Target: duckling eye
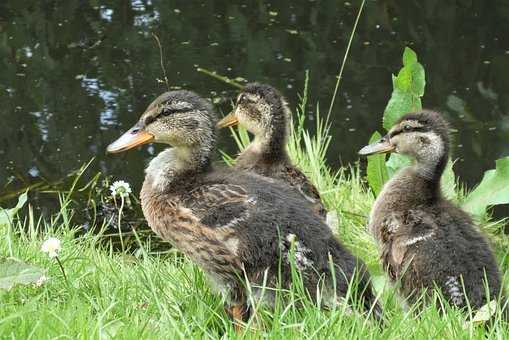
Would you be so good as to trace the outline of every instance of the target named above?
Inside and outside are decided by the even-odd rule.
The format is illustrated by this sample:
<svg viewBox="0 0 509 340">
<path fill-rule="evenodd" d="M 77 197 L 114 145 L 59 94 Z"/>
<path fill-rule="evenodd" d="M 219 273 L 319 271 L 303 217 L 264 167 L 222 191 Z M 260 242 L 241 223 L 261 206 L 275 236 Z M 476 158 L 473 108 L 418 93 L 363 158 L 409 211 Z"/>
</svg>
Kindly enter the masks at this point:
<svg viewBox="0 0 509 340">
<path fill-rule="evenodd" d="M 171 115 L 174 111 L 169 108 L 165 107 L 164 107 L 161 112 L 161 115 L 166 116 L 167 116 Z"/>
<path fill-rule="evenodd" d="M 408 132 L 412 130 L 412 127 L 409 125 L 404 125 L 403 127 L 403 131 Z"/>
<path fill-rule="evenodd" d="M 245 94 L 242 94 L 238 97 L 237 104 L 239 104 L 246 101 L 247 98 Z"/>
</svg>

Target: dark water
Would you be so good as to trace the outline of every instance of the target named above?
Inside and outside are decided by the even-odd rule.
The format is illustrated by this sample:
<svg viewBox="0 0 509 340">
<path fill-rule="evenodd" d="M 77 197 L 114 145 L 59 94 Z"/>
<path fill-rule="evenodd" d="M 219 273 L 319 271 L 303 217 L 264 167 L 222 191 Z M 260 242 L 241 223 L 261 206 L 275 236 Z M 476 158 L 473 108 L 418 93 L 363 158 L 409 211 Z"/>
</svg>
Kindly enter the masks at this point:
<svg viewBox="0 0 509 340">
<path fill-rule="evenodd" d="M 56 180 L 95 156 L 92 168 L 131 182 L 137 189 L 142 179 L 144 165 L 157 149 L 148 147 L 117 157 L 104 155 L 105 146 L 134 123 L 150 101 L 165 89 L 165 85 L 156 80 L 162 76 L 158 49 L 151 34 L 156 33 L 160 38 L 164 51 L 164 62 L 172 86 L 191 89 L 218 102 L 218 109 L 227 110 L 229 99 L 235 96 L 235 88 L 195 71 L 199 66 L 231 77 L 270 83 L 282 90 L 295 108 L 307 69 L 310 73 L 310 95 L 309 116 L 313 117 L 317 102 L 326 111 L 360 2 L 330 1 L 119 1 L 93 0 L 37 1 L 1 0 L 0 5 L 0 193 L 6 193 L 42 179 Z M 477 182 L 485 170 L 493 167 L 495 159 L 509 154 L 509 2 L 505 0 L 439 1 L 412 1 L 367 1 L 354 39 L 333 113 L 333 141 L 328 155 L 330 163 L 335 167 L 358 161 L 356 151 L 367 141 L 374 130 L 381 129 L 381 114 L 391 93 L 391 74 L 400 69 L 403 47 L 408 44 L 416 51 L 427 72 L 427 83 L 423 106 L 441 110 L 455 127 L 453 156 L 459 159 L 456 169 L 462 180 L 471 185 Z M 221 142 L 224 149 L 233 150 L 230 140 L 225 132 Z"/>
</svg>

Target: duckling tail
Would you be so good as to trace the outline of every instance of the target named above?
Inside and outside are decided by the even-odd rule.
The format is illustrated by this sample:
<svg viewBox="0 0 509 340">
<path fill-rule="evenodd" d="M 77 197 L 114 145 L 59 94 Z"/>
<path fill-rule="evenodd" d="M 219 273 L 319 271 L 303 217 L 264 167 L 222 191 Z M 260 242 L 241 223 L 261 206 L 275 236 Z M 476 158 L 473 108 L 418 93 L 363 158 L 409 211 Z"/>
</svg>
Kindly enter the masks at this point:
<svg viewBox="0 0 509 340">
<path fill-rule="evenodd" d="M 349 289 L 352 293 L 350 295 L 350 303 L 355 306 L 359 306 L 362 310 L 362 312 L 374 319 L 377 323 L 384 324 L 384 320 L 383 309 L 379 303 L 372 285 L 370 276 L 366 266 L 362 261 L 351 254 L 334 237 L 329 244 L 329 253 L 336 268 L 335 270 L 336 282 L 345 282 L 350 287 L 346 289 L 340 285 L 337 286 L 339 296 L 346 293 Z"/>
</svg>

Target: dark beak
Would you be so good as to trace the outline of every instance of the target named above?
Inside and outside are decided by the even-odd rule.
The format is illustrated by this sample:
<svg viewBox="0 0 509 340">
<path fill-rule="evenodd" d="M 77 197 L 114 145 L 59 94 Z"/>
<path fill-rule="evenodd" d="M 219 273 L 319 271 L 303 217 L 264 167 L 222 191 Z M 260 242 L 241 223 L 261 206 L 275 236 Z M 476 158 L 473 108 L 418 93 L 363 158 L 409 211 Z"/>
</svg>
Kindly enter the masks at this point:
<svg viewBox="0 0 509 340">
<path fill-rule="evenodd" d="M 358 153 L 360 155 L 364 156 L 376 154 L 389 153 L 395 150 L 395 146 L 390 143 L 390 138 L 389 140 L 388 136 L 384 136 L 384 137 L 377 141 L 362 148 Z"/>
<path fill-rule="evenodd" d="M 138 123 L 126 132 L 119 138 L 107 147 L 107 153 L 117 153 L 125 151 L 134 148 L 134 147 L 152 142 L 154 139 L 154 135 L 151 133 L 145 131 L 143 126 L 139 123 Z"/>
</svg>

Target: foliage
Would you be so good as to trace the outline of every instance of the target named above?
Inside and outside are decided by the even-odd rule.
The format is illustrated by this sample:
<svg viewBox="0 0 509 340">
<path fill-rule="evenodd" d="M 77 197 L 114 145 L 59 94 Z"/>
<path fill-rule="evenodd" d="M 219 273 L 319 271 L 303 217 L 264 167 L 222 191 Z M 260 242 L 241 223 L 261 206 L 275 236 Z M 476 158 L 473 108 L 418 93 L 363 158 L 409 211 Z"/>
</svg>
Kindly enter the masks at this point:
<svg viewBox="0 0 509 340">
<path fill-rule="evenodd" d="M 0 228 L 6 227 L 7 226 L 11 224 L 18 211 L 24 206 L 27 200 L 27 192 L 25 192 L 25 193 L 19 196 L 16 206 L 10 209 L 4 209 L 0 207 Z"/>
<path fill-rule="evenodd" d="M 382 188 L 384 183 L 388 180 L 389 176 L 388 171 L 389 167 L 385 163 L 385 154 L 376 154 L 368 156 L 367 175 L 368 181 L 370 186 L 375 194 L 378 195 Z M 378 140 L 382 138 L 381 134 L 379 132 L 375 132 L 369 140 L 369 144 L 373 143 Z"/>
<path fill-rule="evenodd" d="M 151 244 L 133 232 L 138 243 L 138 250 L 132 254 L 113 251 L 112 245 L 102 243 L 103 235 L 82 232 L 69 204 L 64 200 L 56 218 L 36 218 L 31 211 L 25 219 L 17 219 L 4 234 L 0 233 L 0 253 L 22 259 L 47 270 L 48 281 L 42 285 L 19 285 L 7 292 L 0 292 L 0 334 L 8 334 L 18 338 L 109 338 L 124 339 L 265 338 L 269 339 L 292 338 L 344 338 L 346 333 L 355 338 L 404 338 L 409 339 L 436 338 L 503 338 L 509 330 L 497 312 L 492 327 L 488 328 L 464 321 L 474 317 L 450 307 L 443 315 L 436 306 L 444 304 L 442 300 L 419 311 L 405 310 L 382 275 L 374 242 L 365 229 L 366 215 L 373 203 L 373 194 L 365 190 L 358 168 L 348 168 L 332 171 L 326 167 L 325 154 L 330 138 L 326 121 L 319 118 L 314 136 L 302 128 L 305 115 L 305 105 L 299 105 L 289 146 L 290 156 L 319 188 L 328 209 L 340 213 L 341 225 L 336 231 L 345 245 L 366 262 L 375 279 L 385 312 L 391 319 L 383 330 L 359 315 L 346 313 L 343 306 L 326 310 L 304 297 L 297 283 L 289 292 L 277 289 L 274 307 L 269 306 L 252 297 L 254 317 L 240 335 L 236 335 L 232 323 L 223 309 L 224 301 L 213 291 L 204 274 L 197 266 L 174 250 L 155 256 L 150 253 Z M 55 263 L 40 251 L 42 241 L 50 235 L 62 240 L 63 250 L 59 255 L 66 268 L 69 285 L 63 280 Z M 494 237 L 496 250 L 500 259 L 508 246 L 506 239 Z M 500 230 L 500 224 L 493 224 L 489 230 Z M 502 262 L 502 272 L 506 272 L 508 264 Z M 308 100 L 305 93 L 301 102 Z"/>
<path fill-rule="evenodd" d="M 468 195 L 463 203 L 463 208 L 474 216 L 482 216 L 490 205 L 509 204 L 509 157 L 506 157 L 496 160 L 496 169 L 492 169 L 485 172 L 482 180 L 472 192 Z"/>
<path fill-rule="evenodd" d="M 387 131 L 392 127 L 397 120 L 407 113 L 416 111 L 422 109 L 421 98 L 424 94 L 425 84 L 425 74 L 423 66 L 419 63 L 415 52 L 407 46 L 403 54 L 403 66 L 396 76 L 392 75 L 393 90 L 392 94 L 384 111 L 383 118 L 383 127 Z M 371 188 L 377 196 L 381 188 L 386 181 L 394 175 L 398 170 L 411 164 L 411 160 L 407 156 L 396 154 L 392 154 L 384 165 L 385 155 L 376 155 L 368 157 L 367 178 Z M 375 142 L 373 135 L 368 143 Z"/>
<path fill-rule="evenodd" d="M 405 114 L 422 109 L 421 98 L 424 94 L 425 84 L 425 74 L 424 69 L 418 61 L 416 53 L 406 46 L 403 55 L 403 66 L 397 76 L 393 76 L 393 92 L 384 112 L 383 121 L 383 127 L 388 131 L 396 121 Z M 493 205 L 509 203 L 509 171 L 508 158 L 497 160 L 497 169 L 487 171 L 482 181 L 475 190 L 464 198 L 463 208 L 468 212 L 479 218 L 485 214 L 488 208 Z M 388 160 L 383 164 L 384 155 L 372 156 L 368 157 L 367 176 L 368 182 L 375 195 L 379 193 L 384 182 L 402 168 L 410 165 L 411 161 L 408 157 L 397 154 L 391 154 Z M 453 169 L 454 162 L 449 160 L 441 180 L 442 192 L 447 199 L 458 200 L 458 195 L 456 191 L 456 180 Z M 375 141 L 372 136 L 370 143 Z"/>
<path fill-rule="evenodd" d="M 38 282 L 44 274 L 44 271 L 36 266 L 30 265 L 17 259 L 11 258 L 0 258 L 0 289 L 4 289 L 8 290 L 18 284 L 24 284 L 24 285 Z"/>
<path fill-rule="evenodd" d="M 409 112 L 414 112 L 422 108 L 421 102 L 421 98 L 424 94 L 425 82 L 425 75 L 423 66 L 418 62 L 416 53 L 406 46 L 403 55 L 403 66 L 396 77 L 393 76 L 393 92 L 384 112 L 383 119 L 383 127 L 388 131 L 400 117 Z"/>
<path fill-rule="evenodd" d="M 359 314 L 346 313 L 343 306 L 325 310 L 304 296 L 298 283 L 288 291 L 277 290 L 273 308 L 253 297 L 253 318 L 238 336 L 223 308 L 224 301 L 210 287 L 203 272 L 194 264 L 174 250 L 164 255 L 152 256 L 149 251 L 150 244 L 137 238 L 140 250 L 131 255 L 124 252 L 114 252 L 111 247 L 101 242 L 102 236 L 77 231 L 70 205 L 64 203 L 58 216 L 67 216 L 55 224 L 56 219 L 38 219 L 29 213 L 28 218 L 16 220 L 6 234 L 0 234 L 0 254 L 9 253 L 13 256 L 47 269 L 48 281 L 41 285 L 16 286 L 8 292 L 0 292 L 0 334 L 9 334 L 16 338 L 79 338 L 154 339 L 265 338 L 269 339 L 294 338 L 344 338 L 346 333 L 355 338 L 385 339 L 390 338 L 420 339 L 427 338 L 503 338 L 509 330 L 498 313 L 490 329 L 466 320 L 474 317 L 449 307 L 444 315 L 436 306 L 445 304 L 442 300 L 417 312 L 413 309 L 405 310 L 383 276 L 376 275 L 381 271 L 373 241 L 365 230 L 366 214 L 373 202 L 374 196 L 364 189 L 358 169 L 343 169 L 336 173 L 317 168 L 314 164 L 324 163 L 326 158 L 308 159 L 324 153 L 320 146 L 328 137 L 324 134 L 327 130 L 322 121 L 319 134 L 289 148 L 291 156 L 320 188 L 329 210 L 339 211 L 341 215 L 341 227 L 337 231 L 345 245 L 366 262 L 374 275 L 383 306 L 390 320 L 382 330 Z M 61 257 L 66 267 L 69 285 L 63 280 L 56 265 L 40 250 L 42 241 L 50 235 L 59 238 L 64 246 Z M 497 250 L 502 251 L 509 245 L 495 244 Z M 292 136 L 293 144 L 302 136 Z M 506 263 L 502 268 L 502 273 L 507 271 Z M 41 230 L 51 230 L 49 235 Z"/>
</svg>

